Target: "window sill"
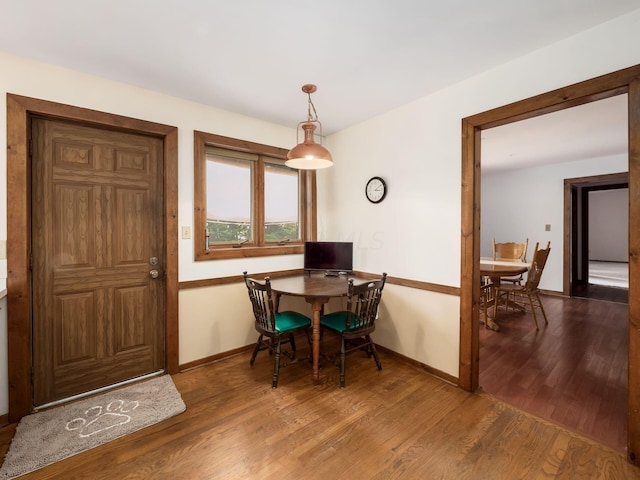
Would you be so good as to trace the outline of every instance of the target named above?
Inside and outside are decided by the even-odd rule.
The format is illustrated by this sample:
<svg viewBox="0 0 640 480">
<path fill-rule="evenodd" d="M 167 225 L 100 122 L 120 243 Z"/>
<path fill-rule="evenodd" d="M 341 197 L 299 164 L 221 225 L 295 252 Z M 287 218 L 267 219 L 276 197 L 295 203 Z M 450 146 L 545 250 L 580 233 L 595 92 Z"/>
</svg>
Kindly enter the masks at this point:
<svg viewBox="0 0 640 480">
<path fill-rule="evenodd" d="M 196 252 L 195 261 L 203 261 L 227 259 L 251 257 L 257 257 L 277 255 L 300 254 L 304 253 L 304 244 L 297 244 L 295 245 L 284 245 L 262 246 L 258 247 L 254 246 L 230 247 L 217 247 L 211 248 L 207 251 L 202 251 Z"/>
</svg>

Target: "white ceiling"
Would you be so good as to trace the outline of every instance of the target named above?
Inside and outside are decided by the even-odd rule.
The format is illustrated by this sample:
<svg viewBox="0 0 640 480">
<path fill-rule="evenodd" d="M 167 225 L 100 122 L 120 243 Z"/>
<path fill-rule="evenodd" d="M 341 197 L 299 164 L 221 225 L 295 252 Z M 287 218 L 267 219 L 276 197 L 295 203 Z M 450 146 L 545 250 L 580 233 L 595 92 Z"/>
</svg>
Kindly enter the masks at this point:
<svg viewBox="0 0 640 480">
<path fill-rule="evenodd" d="M 0 0 L 0 50 L 126 83 L 292 127 L 307 117 L 306 95 L 299 90 L 304 83 L 315 83 L 319 89 L 312 97 L 326 135 L 402 105 L 505 62 L 640 8 L 639 0 L 468 0 L 446 1 L 418 0 L 183 0 Z"/>
<path fill-rule="evenodd" d="M 481 163 L 483 171 L 493 171 L 583 160 L 624 154 L 628 153 L 628 96 L 624 94 L 603 100 L 486 130 L 481 133 Z"/>
</svg>

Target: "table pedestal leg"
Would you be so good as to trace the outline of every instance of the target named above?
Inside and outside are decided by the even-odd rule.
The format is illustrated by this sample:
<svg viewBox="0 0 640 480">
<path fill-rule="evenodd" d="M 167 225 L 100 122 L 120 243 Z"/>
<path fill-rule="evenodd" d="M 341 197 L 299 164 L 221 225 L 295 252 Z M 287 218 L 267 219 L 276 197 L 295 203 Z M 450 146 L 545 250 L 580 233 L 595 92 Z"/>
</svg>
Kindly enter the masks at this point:
<svg viewBox="0 0 640 480">
<path fill-rule="evenodd" d="M 491 286 L 492 293 L 492 297 L 494 300 L 494 318 L 497 314 L 498 302 L 495 286 L 500 284 L 500 276 L 497 277 L 491 277 L 492 287 Z M 489 305 L 485 305 L 486 328 L 488 328 L 494 331 L 499 331 L 499 324 L 495 323 L 494 319 L 490 317 L 488 311 Z"/>
<path fill-rule="evenodd" d="M 499 331 L 499 325 L 494 322 L 494 320 L 489 317 L 487 313 L 486 318 L 486 328 L 490 329 L 494 331 Z"/>
<path fill-rule="evenodd" d="M 320 318 L 323 304 L 325 303 L 327 299 L 319 298 L 313 298 L 311 302 L 313 311 L 312 324 L 312 345 L 313 353 L 312 351 L 313 365 L 313 380 L 315 384 L 319 384 L 319 369 L 320 347 Z"/>
</svg>

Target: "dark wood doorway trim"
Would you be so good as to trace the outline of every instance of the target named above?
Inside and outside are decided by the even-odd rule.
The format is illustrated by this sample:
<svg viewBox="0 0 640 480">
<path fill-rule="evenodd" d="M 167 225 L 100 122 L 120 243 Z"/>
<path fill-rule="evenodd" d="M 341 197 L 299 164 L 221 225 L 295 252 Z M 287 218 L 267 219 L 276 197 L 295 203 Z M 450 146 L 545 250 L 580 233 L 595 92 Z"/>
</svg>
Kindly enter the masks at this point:
<svg viewBox="0 0 640 480">
<path fill-rule="evenodd" d="M 628 68 L 462 119 L 462 180 L 460 335 L 459 384 L 464 389 L 472 391 L 478 387 L 479 375 L 479 313 L 478 304 L 480 281 L 479 263 L 480 253 L 480 184 L 481 177 L 480 132 L 485 129 L 541 115 L 625 93 L 628 93 L 629 131 L 629 315 L 628 445 L 627 454 L 630 461 L 636 464 L 640 451 L 640 64 Z"/>
<path fill-rule="evenodd" d="M 572 292 L 572 283 L 576 283 L 578 264 L 580 262 L 583 277 L 588 278 L 588 231 L 586 222 L 588 222 L 588 202 L 582 199 L 583 206 L 581 228 L 581 233 L 577 232 L 576 206 L 577 200 L 576 195 L 586 196 L 589 191 L 608 189 L 628 188 L 628 172 L 567 179 L 564 180 L 564 234 L 563 257 L 563 295 L 570 296 Z M 577 248 L 577 235 L 583 236 L 582 249 Z"/>
<path fill-rule="evenodd" d="M 178 131 L 175 127 L 7 93 L 7 194 L 8 198 L 7 215 L 8 230 L 7 251 L 8 276 L 7 280 L 8 340 L 9 422 L 15 422 L 32 411 L 32 387 L 31 383 L 32 361 L 30 269 L 30 172 L 29 141 L 30 137 L 29 118 L 34 115 L 67 120 L 100 127 L 159 137 L 164 140 L 164 209 L 166 274 L 165 285 L 165 370 L 169 373 L 177 373 L 179 369 L 178 354 L 178 229 L 177 221 Z"/>
</svg>

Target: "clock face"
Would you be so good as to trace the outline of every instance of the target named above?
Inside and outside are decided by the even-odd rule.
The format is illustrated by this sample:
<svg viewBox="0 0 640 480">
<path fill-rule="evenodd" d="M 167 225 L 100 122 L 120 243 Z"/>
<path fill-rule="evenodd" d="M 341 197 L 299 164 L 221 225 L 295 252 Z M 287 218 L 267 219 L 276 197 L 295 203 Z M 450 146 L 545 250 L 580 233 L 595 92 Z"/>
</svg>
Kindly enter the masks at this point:
<svg viewBox="0 0 640 480">
<path fill-rule="evenodd" d="M 372 177 L 367 183 L 365 191 L 367 199 L 373 203 L 377 203 L 381 202 L 384 198 L 386 194 L 386 185 L 383 179 L 379 177 Z"/>
</svg>

